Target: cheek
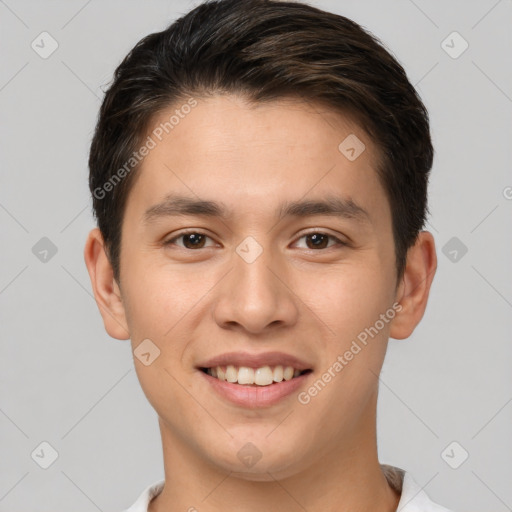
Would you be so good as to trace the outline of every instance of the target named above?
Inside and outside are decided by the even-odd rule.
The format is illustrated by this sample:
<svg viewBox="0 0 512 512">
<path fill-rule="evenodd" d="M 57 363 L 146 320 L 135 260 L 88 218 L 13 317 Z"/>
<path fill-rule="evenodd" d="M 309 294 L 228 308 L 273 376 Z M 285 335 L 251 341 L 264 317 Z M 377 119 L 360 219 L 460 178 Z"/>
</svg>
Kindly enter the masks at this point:
<svg viewBox="0 0 512 512">
<path fill-rule="evenodd" d="M 300 296 L 305 298 L 305 301 L 336 334 L 340 339 L 345 340 L 357 336 L 358 332 L 376 321 L 381 313 L 385 312 L 391 304 L 392 297 L 389 279 L 385 276 L 390 273 L 388 269 L 384 270 L 378 261 L 374 260 L 364 264 L 340 266 L 336 269 L 315 279 L 307 278 L 303 285 Z"/>
<path fill-rule="evenodd" d="M 321 319 L 318 323 L 323 329 L 324 336 L 315 341 L 323 353 L 320 380 L 328 383 L 320 394 L 323 398 L 316 400 L 318 414 L 328 416 L 334 414 L 339 418 L 340 424 L 347 421 L 347 417 L 357 417 L 374 391 L 378 381 L 375 376 L 379 374 L 385 356 L 391 315 L 387 317 L 388 322 L 382 321 L 381 316 L 390 310 L 393 302 L 390 286 L 390 281 L 378 261 L 374 260 L 365 264 L 353 265 L 338 269 L 319 281 L 315 287 L 311 289 L 306 302 L 315 315 L 310 315 L 311 320 Z M 335 413 L 332 408 L 332 403 L 336 404 Z"/>
<path fill-rule="evenodd" d="M 179 302 L 183 288 L 181 282 L 180 274 L 169 267 L 165 268 L 159 262 L 159 258 L 149 253 L 139 252 L 133 249 L 126 251 L 125 260 L 126 264 L 125 268 L 130 270 L 124 274 L 125 287 L 130 298 L 130 302 L 134 307 L 130 310 L 136 319 L 141 320 L 140 315 L 152 317 L 168 314 L 167 308 L 172 309 L 172 301 Z"/>
<path fill-rule="evenodd" d="M 126 276 L 125 288 L 129 306 L 127 313 L 127 320 L 132 334 L 139 339 L 149 338 L 165 347 L 166 352 L 172 347 L 179 349 L 180 343 L 179 338 L 186 324 L 189 333 L 196 321 L 197 314 L 206 315 L 204 309 L 208 292 L 214 285 L 218 276 L 199 270 L 189 269 L 185 272 L 172 267 L 168 264 L 155 263 L 141 258 L 141 262 L 135 262 L 132 257 L 130 275 Z"/>
</svg>

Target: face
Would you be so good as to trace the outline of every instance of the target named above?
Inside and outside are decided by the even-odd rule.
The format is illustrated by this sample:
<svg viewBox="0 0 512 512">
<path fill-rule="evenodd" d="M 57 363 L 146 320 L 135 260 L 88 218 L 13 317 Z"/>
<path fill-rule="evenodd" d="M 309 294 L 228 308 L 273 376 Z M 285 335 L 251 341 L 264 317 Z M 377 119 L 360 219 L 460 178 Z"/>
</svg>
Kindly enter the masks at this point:
<svg viewBox="0 0 512 512">
<path fill-rule="evenodd" d="M 373 143 L 357 124 L 326 109 L 291 100 L 251 105 L 242 98 L 230 95 L 201 100 L 160 140 L 145 158 L 127 202 L 122 232 L 120 281 L 121 321 L 126 323 L 135 353 L 144 340 L 145 365 L 136 356 L 135 365 L 144 393 L 157 412 L 165 434 L 204 462 L 227 471 L 242 472 L 247 479 L 269 479 L 268 474 L 288 476 L 333 456 L 346 456 L 358 441 L 371 435 L 378 380 L 390 332 L 399 312 L 390 206 L 374 169 L 377 157 Z M 275 366 L 287 356 L 296 358 L 295 365 L 310 371 L 297 378 L 265 386 L 224 383 L 200 370 L 210 359 L 235 352 L 263 358 L 251 360 L 255 367 Z M 257 464 L 248 466 L 240 455 L 245 451 L 262 456 Z M 351 147 L 356 136 L 366 147 L 354 160 Z M 168 120 L 177 108 L 176 104 L 153 121 L 155 126 Z M 243 359 L 228 355 L 223 364 Z"/>
</svg>

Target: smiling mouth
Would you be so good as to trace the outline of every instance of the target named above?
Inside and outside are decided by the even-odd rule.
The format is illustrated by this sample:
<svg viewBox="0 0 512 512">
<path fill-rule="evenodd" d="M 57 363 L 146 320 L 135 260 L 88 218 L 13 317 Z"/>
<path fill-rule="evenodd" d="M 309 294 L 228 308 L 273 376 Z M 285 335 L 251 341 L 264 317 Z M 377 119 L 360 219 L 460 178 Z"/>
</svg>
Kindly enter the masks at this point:
<svg viewBox="0 0 512 512">
<path fill-rule="evenodd" d="M 264 366 L 259 368 L 253 368 L 241 366 L 228 365 L 226 366 L 219 366 L 211 368 L 199 368 L 199 370 L 218 380 L 229 382 L 229 383 L 256 387 L 263 386 L 267 386 L 281 382 L 290 380 L 312 372 L 312 369 L 301 370 L 295 369 L 291 366 L 287 366 L 277 365 L 272 367 L 268 366 Z"/>
</svg>

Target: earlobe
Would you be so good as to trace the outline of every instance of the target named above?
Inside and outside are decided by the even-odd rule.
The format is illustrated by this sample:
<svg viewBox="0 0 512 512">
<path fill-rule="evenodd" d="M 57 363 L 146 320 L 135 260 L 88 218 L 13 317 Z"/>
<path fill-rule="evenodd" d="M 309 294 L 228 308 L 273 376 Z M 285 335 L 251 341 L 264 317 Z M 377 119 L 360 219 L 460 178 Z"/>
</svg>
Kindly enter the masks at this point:
<svg viewBox="0 0 512 512">
<path fill-rule="evenodd" d="M 121 299 L 120 289 L 113 276 L 113 270 L 108 258 L 101 233 L 98 228 L 94 228 L 89 234 L 84 249 L 84 258 L 91 281 L 95 299 L 103 319 L 104 325 L 107 332 L 111 337 L 122 340 L 130 339 L 130 335 L 127 326 L 125 310 L 123 303 Z"/>
<path fill-rule="evenodd" d="M 437 266 L 437 259 L 434 239 L 431 233 L 426 231 L 421 231 L 418 235 L 416 242 L 409 250 L 407 254 L 407 260 L 403 278 L 397 292 L 396 301 L 403 307 L 393 320 L 390 327 L 390 337 L 397 339 L 404 339 L 410 336 L 424 315 L 431 286 Z"/>
</svg>

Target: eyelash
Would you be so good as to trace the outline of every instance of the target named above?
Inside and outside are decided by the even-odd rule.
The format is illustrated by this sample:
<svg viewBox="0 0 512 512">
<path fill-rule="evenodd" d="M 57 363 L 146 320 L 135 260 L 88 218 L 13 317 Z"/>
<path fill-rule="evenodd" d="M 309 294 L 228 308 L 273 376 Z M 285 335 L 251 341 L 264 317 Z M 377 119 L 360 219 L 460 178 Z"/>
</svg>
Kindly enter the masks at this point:
<svg viewBox="0 0 512 512">
<path fill-rule="evenodd" d="M 174 237 L 170 239 L 163 242 L 163 245 L 166 246 L 175 245 L 174 242 L 179 239 L 187 235 L 192 234 L 199 234 L 211 239 L 211 237 L 202 231 L 191 229 L 192 230 L 185 231 Z M 309 235 L 318 234 L 326 236 L 336 241 L 338 245 L 343 246 L 348 246 L 348 243 L 344 242 L 335 236 L 325 232 L 318 230 L 314 230 L 303 234 L 297 239 L 299 240 Z M 312 251 L 320 251 L 332 248 L 333 246 L 320 249 L 306 249 Z M 196 249 L 190 249 L 185 247 L 177 246 L 183 249 L 189 251 L 196 251 L 204 248 Z"/>
</svg>

